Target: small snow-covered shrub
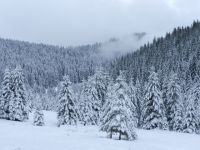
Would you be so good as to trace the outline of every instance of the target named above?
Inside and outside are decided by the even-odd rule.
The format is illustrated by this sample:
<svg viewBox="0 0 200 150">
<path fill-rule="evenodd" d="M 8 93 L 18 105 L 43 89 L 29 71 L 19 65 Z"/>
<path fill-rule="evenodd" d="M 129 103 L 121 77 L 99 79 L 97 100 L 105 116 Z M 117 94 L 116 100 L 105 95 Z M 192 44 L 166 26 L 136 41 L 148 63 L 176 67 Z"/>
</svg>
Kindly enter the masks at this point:
<svg viewBox="0 0 200 150">
<path fill-rule="evenodd" d="M 34 118 L 32 119 L 34 119 L 33 124 L 36 126 L 44 126 L 44 115 L 42 111 L 38 109 L 37 109 L 34 114 Z"/>
</svg>

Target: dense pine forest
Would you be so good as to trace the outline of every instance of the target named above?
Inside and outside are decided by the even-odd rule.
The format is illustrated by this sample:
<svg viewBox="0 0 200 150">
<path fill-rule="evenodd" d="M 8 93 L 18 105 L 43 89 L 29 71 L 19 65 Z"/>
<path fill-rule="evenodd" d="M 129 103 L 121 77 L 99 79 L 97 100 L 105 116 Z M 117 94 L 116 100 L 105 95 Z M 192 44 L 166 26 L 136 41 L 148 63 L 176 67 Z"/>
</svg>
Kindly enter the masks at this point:
<svg viewBox="0 0 200 150">
<path fill-rule="evenodd" d="M 42 44 L 37 44 L 26 42 L 10 40 L 0 39 L 0 54 L 1 52 L 0 60 L 0 64 L 2 69 L 0 72 L 1 75 L 0 78 L 2 82 L 3 69 L 4 71 L 6 67 L 15 67 L 17 63 L 17 65 L 21 65 L 23 69 L 26 76 L 27 82 L 30 87 L 38 86 L 44 88 L 48 88 L 57 86 L 58 82 L 61 81 L 63 75 L 68 74 L 73 82 L 80 82 L 84 79 L 93 74 L 95 69 L 99 64 L 101 59 L 98 56 L 100 44 L 87 45 L 83 46 L 75 47 L 68 47 L 66 48 L 57 46 L 53 46 Z"/>
<path fill-rule="evenodd" d="M 152 66 L 155 67 L 155 71 L 159 74 L 161 84 L 164 84 L 164 82 L 172 73 L 176 73 L 179 79 L 179 81 L 182 85 L 182 87 L 186 86 L 187 87 L 198 79 L 200 75 L 199 69 L 200 67 L 200 22 L 195 20 L 191 27 L 179 27 L 174 29 L 171 33 L 167 33 L 165 37 L 155 38 L 152 43 L 148 43 L 143 46 L 138 50 L 134 52 L 130 53 L 119 58 L 112 62 L 109 69 L 111 74 L 114 78 L 119 74 L 120 70 L 126 70 L 127 81 L 130 81 L 130 79 L 134 79 L 135 82 L 137 79 L 141 81 L 143 85 L 146 83 L 149 75 L 149 70 Z"/>
<path fill-rule="evenodd" d="M 28 119 L 29 112 L 36 110 L 34 116 L 34 125 L 39 126 L 45 125 L 44 120 L 44 116 L 41 110 L 53 110 L 57 112 L 57 126 L 83 124 L 84 126 L 93 125 L 99 126 L 100 130 L 107 133 L 111 139 L 116 133 L 120 133 L 118 139 L 134 140 L 138 138 L 134 128 L 140 128 L 148 130 L 156 129 L 167 130 L 178 132 L 193 133 L 200 134 L 200 71 L 200 64 L 199 60 L 200 56 L 200 22 L 196 21 L 189 27 L 175 28 L 172 33 L 167 33 L 165 37 L 154 39 L 152 43 L 146 44 L 136 51 L 112 60 L 103 66 L 103 61 L 98 59 L 98 44 L 76 48 L 62 48 L 50 46 L 30 44 L 25 42 L 16 42 L 9 40 L 1 40 L 1 48 L 2 52 L 1 59 L 3 68 L 7 67 L 2 75 L 2 84 L 0 108 L 1 112 L 1 118 L 9 120 L 20 121 L 24 121 Z M 45 90 L 39 91 L 35 85 L 42 86 Z"/>
</svg>

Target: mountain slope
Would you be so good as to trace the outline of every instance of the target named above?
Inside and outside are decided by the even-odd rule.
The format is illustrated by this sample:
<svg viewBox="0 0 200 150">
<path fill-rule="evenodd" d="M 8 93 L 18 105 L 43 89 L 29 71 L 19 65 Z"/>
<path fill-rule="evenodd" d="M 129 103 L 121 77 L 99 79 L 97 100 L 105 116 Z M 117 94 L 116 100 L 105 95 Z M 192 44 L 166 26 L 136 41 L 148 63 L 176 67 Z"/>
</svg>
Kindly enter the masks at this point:
<svg viewBox="0 0 200 150">
<path fill-rule="evenodd" d="M 68 74 L 70 77 L 72 82 L 76 83 L 81 81 L 89 76 L 94 74 L 94 71 L 98 66 L 108 62 L 114 58 L 133 50 L 140 44 L 143 38 L 146 34 L 144 33 L 135 33 L 134 35 L 128 36 L 125 38 L 119 39 L 115 42 L 111 40 L 103 43 L 99 43 L 74 47 L 62 47 L 42 44 L 38 44 L 20 41 L 5 39 L 0 39 L 0 68 L 1 66 L 0 75 L 0 83 L 3 77 L 3 73 L 6 67 L 15 67 L 16 65 L 20 65 L 23 67 L 28 84 L 32 87 L 37 86 L 44 88 L 54 87 L 61 80 L 63 75 Z M 134 42 L 130 45 L 130 41 Z"/>
<path fill-rule="evenodd" d="M 148 73 L 149 69 L 154 66 L 160 77 L 161 83 L 168 77 L 171 72 L 177 73 L 179 78 L 182 85 L 188 85 L 193 83 L 196 79 L 200 77 L 200 22 L 197 21 L 193 23 L 191 27 L 179 27 L 175 29 L 172 33 L 167 33 L 165 37 L 154 39 L 153 43 L 149 43 L 144 45 L 138 50 L 136 52 L 130 53 L 114 60 L 110 65 L 109 69 L 113 77 L 117 78 L 116 77 L 119 73 L 120 70 L 127 70 L 127 80 L 134 79 L 134 80 L 139 79 L 143 84 L 147 81 Z"/>
<path fill-rule="evenodd" d="M 57 82 L 61 80 L 63 75 L 66 74 L 70 75 L 72 82 L 79 82 L 84 79 L 88 76 L 93 74 L 94 70 L 99 64 L 102 60 L 97 56 L 99 51 L 100 44 L 89 45 L 77 47 L 67 47 L 67 48 L 42 44 L 37 44 L 19 41 L 0 39 L 0 69 L 1 67 L 0 74 L 0 81 L 2 81 L 3 73 L 6 67 L 15 67 L 16 65 L 20 65 L 23 67 L 27 81 L 30 86 L 39 86 L 47 88 L 49 87 L 56 86 Z"/>
</svg>

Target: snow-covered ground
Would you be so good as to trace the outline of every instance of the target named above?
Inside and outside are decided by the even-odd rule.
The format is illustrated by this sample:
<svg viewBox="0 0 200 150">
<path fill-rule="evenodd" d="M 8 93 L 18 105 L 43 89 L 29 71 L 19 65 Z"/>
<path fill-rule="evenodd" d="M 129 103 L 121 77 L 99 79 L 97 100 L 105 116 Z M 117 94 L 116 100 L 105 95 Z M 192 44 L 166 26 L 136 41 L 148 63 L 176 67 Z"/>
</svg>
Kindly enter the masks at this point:
<svg viewBox="0 0 200 150">
<path fill-rule="evenodd" d="M 17 122 L 4 120 L 0 120 L 0 150 L 200 150 L 200 135 L 193 135 L 189 134 L 177 133 L 165 131 L 155 131 L 136 130 L 138 136 L 138 140 L 134 141 L 123 141 L 108 139 L 104 133 L 99 132 L 98 127 L 90 126 L 86 127 L 82 126 L 73 127 L 67 126 L 63 126 L 59 128 L 56 125 L 56 114 L 53 112 L 45 112 L 45 126 L 41 127 L 37 127 L 32 125 L 32 116 L 30 116 L 30 120 L 27 122 Z"/>
</svg>

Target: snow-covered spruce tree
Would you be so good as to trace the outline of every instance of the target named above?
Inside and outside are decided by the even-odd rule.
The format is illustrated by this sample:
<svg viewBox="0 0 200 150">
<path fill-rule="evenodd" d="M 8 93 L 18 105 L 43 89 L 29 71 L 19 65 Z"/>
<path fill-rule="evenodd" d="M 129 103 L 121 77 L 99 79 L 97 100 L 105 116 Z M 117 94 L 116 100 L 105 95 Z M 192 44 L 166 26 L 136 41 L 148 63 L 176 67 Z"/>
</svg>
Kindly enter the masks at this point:
<svg viewBox="0 0 200 150">
<path fill-rule="evenodd" d="M 177 103 L 177 108 L 173 119 L 174 121 L 172 128 L 174 131 L 181 132 L 183 131 L 183 121 L 184 123 L 183 118 L 183 114 L 182 109 L 179 103 Z"/>
<path fill-rule="evenodd" d="M 194 85 L 190 88 L 189 93 L 189 98 L 188 100 L 193 102 L 194 104 L 195 117 L 197 122 L 196 134 L 197 132 L 199 135 L 200 131 L 200 83 L 198 80 L 197 82 L 193 84 Z"/>
<path fill-rule="evenodd" d="M 88 83 L 85 81 L 83 81 L 82 86 L 82 90 L 80 96 L 80 120 L 83 124 L 84 125 L 94 125 L 96 124 L 93 115 L 94 117 L 93 107 L 92 109 L 92 104 L 89 94 L 90 96 L 89 91 L 90 87 L 88 87 Z"/>
<path fill-rule="evenodd" d="M 132 122 L 131 115 L 132 114 L 131 109 L 131 104 L 127 89 L 128 89 L 128 85 L 127 85 L 123 76 L 123 73 L 120 73 L 120 74 L 116 80 L 116 83 L 113 88 L 108 89 L 111 90 L 113 89 L 115 91 L 109 91 L 110 94 L 109 94 L 107 102 L 106 101 L 108 109 L 105 109 L 105 113 L 101 127 L 101 130 L 106 132 L 109 133 L 111 139 L 113 136 L 113 134 L 119 134 L 119 139 L 120 141 L 123 137 L 121 136 L 124 136 L 126 140 L 135 140 L 137 136 L 134 130 L 134 126 Z"/>
<path fill-rule="evenodd" d="M 136 125 L 139 129 L 141 127 L 142 123 L 142 116 L 143 106 L 144 108 L 143 104 L 142 91 L 141 86 L 139 80 L 136 80 L 136 84 L 134 86 L 133 81 L 131 81 L 129 87 L 130 85 L 130 96 L 131 102 L 132 102 L 134 106 L 132 111 L 133 111 L 134 118 L 136 118 Z"/>
<path fill-rule="evenodd" d="M 73 94 L 71 87 L 71 83 L 69 77 L 70 76 L 64 76 L 62 81 L 61 84 L 59 95 L 59 103 L 57 115 L 58 121 L 58 126 L 67 124 L 68 125 L 76 125 L 77 123 L 77 119 L 76 106 L 74 101 Z"/>
<path fill-rule="evenodd" d="M 34 102 L 37 103 L 36 100 L 37 102 L 37 98 L 38 99 L 36 94 L 34 93 L 33 93 L 32 89 L 28 89 L 30 90 L 27 90 L 27 95 L 28 107 L 28 111 L 31 112 L 32 112 L 32 111 L 34 107 Z"/>
<path fill-rule="evenodd" d="M 145 98 L 144 115 L 144 123 L 143 128 L 148 130 L 158 128 L 162 129 L 166 129 L 167 127 L 167 122 L 164 111 L 164 105 L 161 96 L 161 92 L 159 88 L 159 82 L 157 73 L 155 72 L 153 68 L 152 68 L 150 72 L 150 76 L 149 77 L 148 82 L 145 93 Z"/>
<path fill-rule="evenodd" d="M 43 110 L 37 109 L 36 108 L 34 115 L 33 121 L 33 125 L 38 126 L 44 126 L 44 115 L 42 111 Z"/>
<path fill-rule="evenodd" d="M 101 101 L 98 96 L 98 92 L 96 86 L 96 82 L 94 76 L 93 76 L 89 78 L 88 81 L 88 91 L 87 91 L 88 93 L 86 94 L 91 103 L 93 114 L 92 112 L 93 116 L 93 119 L 98 126 L 99 122 L 100 115 L 101 105 Z"/>
<path fill-rule="evenodd" d="M 136 94 L 136 89 L 135 85 L 134 85 L 132 80 L 131 80 L 128 86 L 129 86 L 128 93 L 129 99 L 130 97 L 131 107 L 132 105 L 131 109 L 132 113 L 131 116 L 133 121 L 136 126 L 137 126 L 138 122 L 138 116 L 136 110 L 137 105 Z"/>
<path fill-rule="evenodd" d="M 93 116 L 92 118 L 98 126 L 100 117 L 101 110 L 105 102 L 105 96 L 107 91 L 107 87 L 109 82 L 109 78 L 108 74 L 101 68 L 96 69 L 96 70 L 94 75 L 90 77 L 89 78 L 87 82 L 87 91 L 85 91 L 86 93 L 84 94 L 90 102 L 88 103 L 91 103 L 93 114 L 92 112 Z"/>
<path fill-rule="evenodd" d="M 11 95 L 8 108 L 8 117 L 10 120 L 19 121 L 23 121 L 28 119 L 28 106 L 26 95 L 26 91 L 24 83 L 24 75 L 21 67 L 19 66 L 18 66 L 12 71 L 11 76 Z"/>
<path fill-rule="evenodd" d="M 170 130 L 179 131 L 181 130 L 182 122 L 181 123 L 182 117 L 181 110 L 181 89 L 178 83 L 178 80 L 177 75 L 173 73 L 169 79 L 168 81 L 166 95 L 166 103 L 165 101 L 166 109 L 166 115 Z"/>
<path fill-rule="evenodd" d="M 110 78 L 107 72 L 101 67 L 100 67 L 96 69 L 95 72 L 94 76 L 95 82 L 95 87 L 97 92 L 98 98 L 100 101 L 100 107 L 102 107 L 104 105 L 105 101 L 105 97 L 107 92 L 107 88 L 110 80 Z"/>
<path fill-rule="evenodd" d="M 2 90 L 1 101 L 0 105 L 1 109 L 1 118 L 3 118 L 8 119 L 9 109 L 9 105 L 11 94 L 11 73 L 10 69 L 6 68 L 5 70 L 4 77 L 2 85 Z"/>
<path fill-rule="evenodd" d="M 186 101 L 187 105 L 186 106 L 186 111 L 184 117 L 184 124 L 183 126 L 184 132 L 189 133 L 194 133 L 194 132 L 199 134 L 200 130 L 200 123 L 199 104 L 199 90 L 200 90 L 199 86 L 199 82 L 195 82 L 193 86 L 188 90 L 188 93 L 186 97 L 187 98 Z"/>
<path fill-rule="evenodd" d="M 188 103 L 186 111 L 184 116 L 183 131 L 183 132 L 188 133 L 195 133 L 197 129 L 198 125 L 197 123 L 197 119 L 195 115 L 194 104 L 192 101 L 188 101 Z"/>
<path fill-rule="evenodd" d="M 100 122 L 101 120 L 101 126 L 100 130 L 103 131 L 107 132 L 105 131 L 107 131 L 109 126 L 104 125 L 110 120 L 108 120 L 109 118 L 107 116 L 110 111 L 111 111 L 113 104 L 114 100 L 115 101 L 114 97 L 115 98 L 114 94 L 115 94 L 114 86 L 114 82 L 112 82 L 114 81 L 110 82 L 107 90 L 105 102 L 103 106 L 101 111 L 102 111 L 101 115 L 100 118 L 101 116 Z"/>
</svg>

